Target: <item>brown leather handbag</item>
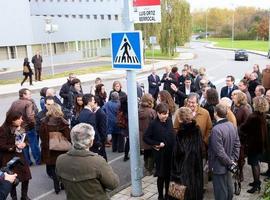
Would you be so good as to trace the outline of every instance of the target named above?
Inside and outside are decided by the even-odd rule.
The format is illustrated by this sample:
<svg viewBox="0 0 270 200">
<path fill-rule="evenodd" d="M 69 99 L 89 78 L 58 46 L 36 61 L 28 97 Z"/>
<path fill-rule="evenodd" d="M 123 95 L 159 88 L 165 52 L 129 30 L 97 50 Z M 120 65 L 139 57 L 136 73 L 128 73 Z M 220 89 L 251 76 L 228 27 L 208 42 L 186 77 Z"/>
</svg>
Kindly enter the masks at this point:
<svg viewBox="0 0 270 200">
<path fill-rule="evenodd" d="M 169 187 L 168 194 L 172 197 L 176 198 L 178 200 L 184 200 L 185 196 L 186 186 L 179 184 L 173 181 L 172 180 L 169 184 Z"/>
<path fill-rule="evenodd" d="M 49 132 L 49 150 L 58 151 L 67 151 L 71 149 L 71 143 L 66 139 L 68 138 L 65 138 L 61 132 Z"/>
<path fill-rule="evenodd" d="M 23 68 L 23 73 L 29 73 L 30 72 L 27 66 L 24 65 Z"/>
</svg>

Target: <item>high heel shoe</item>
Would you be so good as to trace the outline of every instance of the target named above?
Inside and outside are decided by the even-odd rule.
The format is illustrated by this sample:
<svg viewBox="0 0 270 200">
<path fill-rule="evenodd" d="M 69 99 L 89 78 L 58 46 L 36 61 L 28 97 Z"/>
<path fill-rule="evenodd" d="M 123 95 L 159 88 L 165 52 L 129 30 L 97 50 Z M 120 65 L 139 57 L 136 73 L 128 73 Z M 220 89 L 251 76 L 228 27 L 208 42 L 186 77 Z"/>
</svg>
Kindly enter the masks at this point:
<svg viewBox="0 0 270 200">
<path fill-rule="evenodd" d="M 256 185 L 251 188 L 252 189 L 247 190 L 247 193 L 251 193 L 252 194 L 256 192 L 260 193 L 261 188 L 260 185 Z"/>
</svg>

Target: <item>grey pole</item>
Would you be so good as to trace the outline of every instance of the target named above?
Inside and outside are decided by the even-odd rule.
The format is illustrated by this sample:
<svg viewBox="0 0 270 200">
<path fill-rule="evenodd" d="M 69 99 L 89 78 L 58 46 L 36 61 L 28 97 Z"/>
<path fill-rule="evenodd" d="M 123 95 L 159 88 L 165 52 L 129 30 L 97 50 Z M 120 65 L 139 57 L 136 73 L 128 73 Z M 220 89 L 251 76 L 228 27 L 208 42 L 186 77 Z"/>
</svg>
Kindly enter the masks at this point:
<svg viewBox="0 0 270 200">
<path fill-rule="evenodd" d="M 51 34 L 53 34 L 49 32 L 48 35 L 49 33 L 49 41 L 50 53 L 50 57 L 51 67 L 52 75 L 54 76 L 55 75 L 54 70 L 53 56 L 52 49 Z"/>
<path fill-rule="evenodd" d="M 142 172 L 140 160 L 140 153 L 139 136 L 138 113 L 137 89 L 136 80 L 136 71 L 132 70 L 127 70 L 127 84 L 128 106 L 129 132 L 130 152 L 130 157 L 131 179 L 132 187 L 131 192 L 131 196 L 138 197 L 143 195 L 142 188 L 142 181 L 141 183 L 142 176 Z M 130 0 L 124 0 L 123 21 L 125 31 L 134 31 L 134 25 L 131 21 L 129 16 L 130 4 Z"/>
</svg>

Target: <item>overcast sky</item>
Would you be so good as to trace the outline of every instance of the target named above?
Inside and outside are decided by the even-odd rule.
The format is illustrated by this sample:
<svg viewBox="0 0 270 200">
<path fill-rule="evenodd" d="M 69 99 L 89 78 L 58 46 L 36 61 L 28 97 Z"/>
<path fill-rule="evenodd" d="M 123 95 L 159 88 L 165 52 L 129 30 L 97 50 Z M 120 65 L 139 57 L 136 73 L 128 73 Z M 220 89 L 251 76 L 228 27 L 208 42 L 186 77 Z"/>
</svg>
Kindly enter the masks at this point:
<svg viewBox="0 0 270 200">
<path fill-rule="evenodd" d="M 249 6 L 261 8 L 266 9 L 270 9 L 270 0 L 205 0 L 186 0 L 190 3 L 191 7 L 191 10 L 198 9 L 204 9 L 214 7 L 229 8 L 241 6 Z"/>
</svg>

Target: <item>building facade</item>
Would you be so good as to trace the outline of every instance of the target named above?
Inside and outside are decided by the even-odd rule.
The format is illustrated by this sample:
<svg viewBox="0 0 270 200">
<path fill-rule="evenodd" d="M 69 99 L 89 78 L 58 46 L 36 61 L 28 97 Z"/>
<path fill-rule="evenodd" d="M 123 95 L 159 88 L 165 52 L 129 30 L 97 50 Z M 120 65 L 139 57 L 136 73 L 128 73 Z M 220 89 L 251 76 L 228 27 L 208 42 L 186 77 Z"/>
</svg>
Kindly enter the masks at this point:
<svg viewBox="0 0 270 200">
<path fill-rule="evenodd" d="M 110 33 L 113 31 L 119 31 L 123 30 L 122 18 L 123 6 L 123 0 L 2 0 L 0 3 L 0 24 L 1 28 L 0 35 L 0 68 L 8 68 L 21 66 L 24 58 L 27 57 L 31 58 L 39 50 L 43 56 L 44 65 L 50 65 L 50 42 L 51 40 L 53 59 L 55 64 L 74 62 L 81 60 L 88 59 L 98 56 L 110 55 Z M 58 28 L 55 32 L 49 33 L 45 31 L 45 19 L 49 18 Z"/>
</svg>

